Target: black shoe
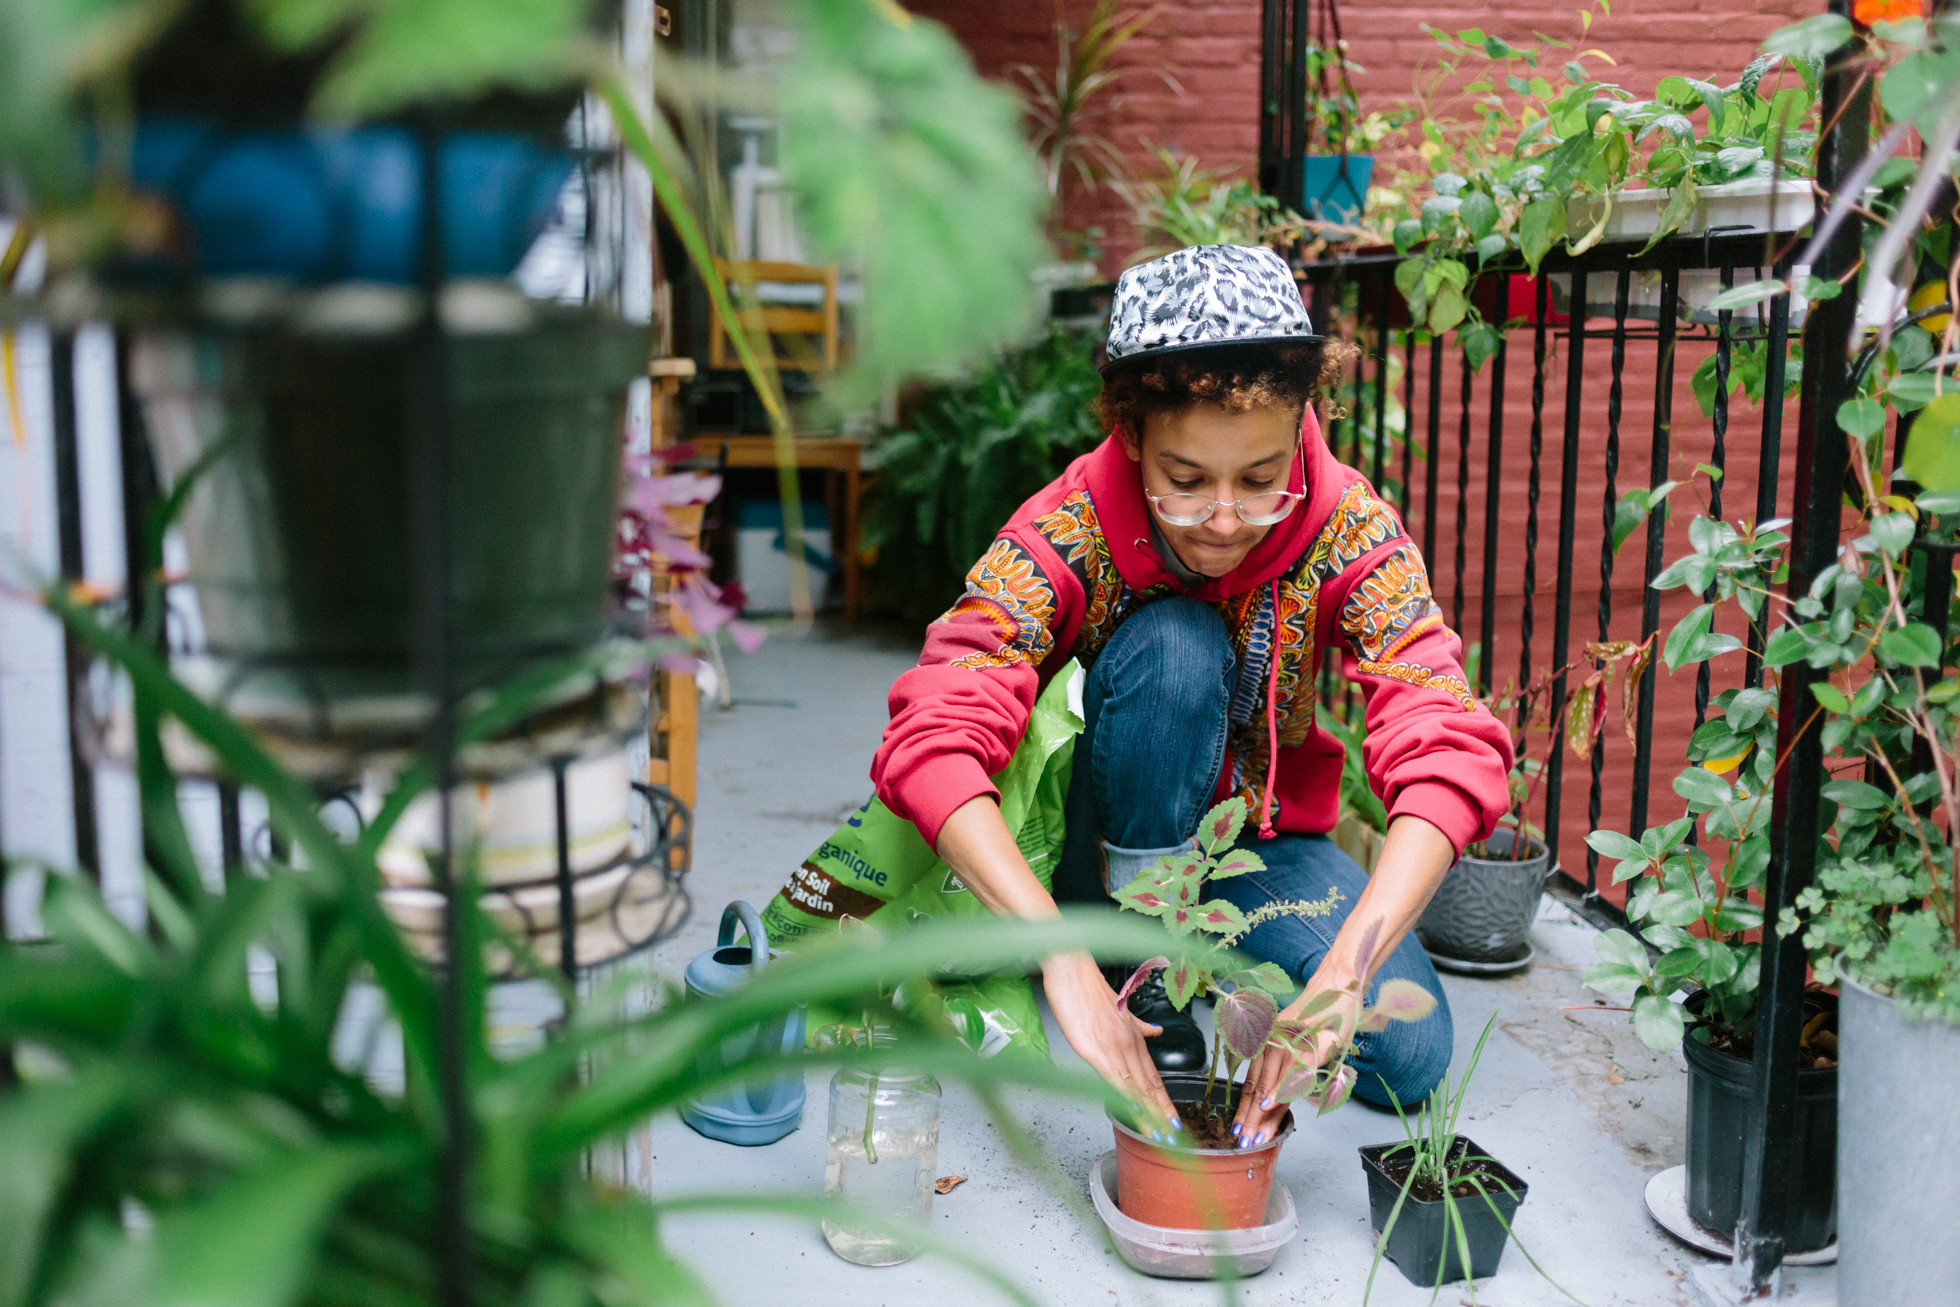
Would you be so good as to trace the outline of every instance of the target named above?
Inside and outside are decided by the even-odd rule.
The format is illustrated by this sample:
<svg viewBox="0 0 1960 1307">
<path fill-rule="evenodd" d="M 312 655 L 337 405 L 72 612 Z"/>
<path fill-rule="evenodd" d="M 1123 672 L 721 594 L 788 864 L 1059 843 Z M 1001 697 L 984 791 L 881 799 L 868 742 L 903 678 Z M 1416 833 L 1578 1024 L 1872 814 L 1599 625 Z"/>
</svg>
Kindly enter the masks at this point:
<svg viewBox="0 0 1960 1307">
<path fill-rule="evenodd" d="M 1165 988 L 1161 968 L 1131 992 L 1127 1001 L 1129 1011 L 1144 1022 L 1162 1027 L 1162 1034 L 1145 1039 L 1154 1064 L 1159 1073 L 1204 1073 L 1208 1060 L 1208 1050 L 1189 1003 L 1181 1012 L 1173 1006 Z M 1114 966 L 1106 971 L 1112 987 L 1119 992 L 1134 969 Z"/>
</svg>

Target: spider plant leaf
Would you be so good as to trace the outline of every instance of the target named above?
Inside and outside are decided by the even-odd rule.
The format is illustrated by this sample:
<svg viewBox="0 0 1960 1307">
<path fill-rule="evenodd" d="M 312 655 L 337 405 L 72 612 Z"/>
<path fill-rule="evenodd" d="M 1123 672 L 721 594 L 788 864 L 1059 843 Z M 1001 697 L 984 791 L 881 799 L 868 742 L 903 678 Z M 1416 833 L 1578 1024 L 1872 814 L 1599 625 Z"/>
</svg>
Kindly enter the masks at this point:
<svg viewBox="0 0 1960 1307">
<path fill-rule="evenodd" d="M 0 1189 L 0 1307 L 25 1307 L 44 1255 L 42 1245 L 45 1227 L 66 1187 L 85 1140 L 146 1094 L 134 1067 L 110 1063 L 85 1072 L 70 1081 L 36 1084 L 14 1091 L 0 1109 L 0 1174 L 8 1177 Z"/>
<path fill-rule="evenodd" d="M 349 1145 L 327 1145 L 286 1155 L 189 1202 L 160 1212 L 148 1236 L 124 1235 L 91 1263 L 65 1299 L 76 1307 L 117 1307 L 137 1301 L 156 1307 L 284 1307 L 300 1298 L 328 1219 L 354 1186 L 408 1160 L 402 1149 Z"/>
</svg>

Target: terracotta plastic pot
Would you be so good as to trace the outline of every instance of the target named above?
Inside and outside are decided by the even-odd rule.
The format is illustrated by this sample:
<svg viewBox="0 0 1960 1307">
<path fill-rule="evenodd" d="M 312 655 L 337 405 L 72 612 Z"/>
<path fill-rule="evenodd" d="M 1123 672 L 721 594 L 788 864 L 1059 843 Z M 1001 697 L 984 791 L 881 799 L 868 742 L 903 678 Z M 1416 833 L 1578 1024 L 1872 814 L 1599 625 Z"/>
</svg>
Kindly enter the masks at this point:
<svg viewBox="0 0 1960 1307">
<path fill-rule="evenodd" d="M 1279 1150 L 1295 1126 L 1290 1110 L 1270 1141 L 1254 1149 L 1198 1149 L 1166 1147 L 1112 1119 L 1116 1140 L 1118 1207 L 1125 1216 L 1148 1225 L 1180 1230 L 1253 1228 L 1264 1224 Z M 1164 1086 L 1186 1121 L 1192 1118 L 1205 1086 L 1204 1074 L 1164 1074 Z M 1225 1111 L 1236 1111 L 1240 1087 L 1231 1085 Z"/>
</svg>

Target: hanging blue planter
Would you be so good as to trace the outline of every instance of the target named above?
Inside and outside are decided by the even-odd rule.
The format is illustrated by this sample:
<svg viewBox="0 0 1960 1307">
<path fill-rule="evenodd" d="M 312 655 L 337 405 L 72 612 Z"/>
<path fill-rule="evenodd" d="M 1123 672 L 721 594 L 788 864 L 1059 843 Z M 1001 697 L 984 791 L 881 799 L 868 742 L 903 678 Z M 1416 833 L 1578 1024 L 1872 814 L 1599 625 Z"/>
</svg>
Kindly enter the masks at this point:
<svg viewBox="0 0 1960 1307">
<path fill-rule="evenodd" d="M 411 131 L 394 125 L 231 132 L 203 119 L 145 119 L 136 126 L 131 165 L 133 184 L 172 203 L 190 237 L 192 270 L 204 276 L 273 275 L 308 283 L 354 280 L 412 285 L 419 277 L 421 145 Z M 568 153 L 519 132 L 454 131 L 443 134 L 440 150 L 443 256 L 448 275 L 497 277 L 510 274 L 553 216 L 573 163 Z"/>
<path fill-rule="evenodd" d="M 1303 195 L 1302 213 L 1310 219 L 1351 225 L 1358 220 L 1363 210 L 1374 163 L 1372 156 L 1364 154 L 1305 156 L 1302 161 Z"/>
</svg>

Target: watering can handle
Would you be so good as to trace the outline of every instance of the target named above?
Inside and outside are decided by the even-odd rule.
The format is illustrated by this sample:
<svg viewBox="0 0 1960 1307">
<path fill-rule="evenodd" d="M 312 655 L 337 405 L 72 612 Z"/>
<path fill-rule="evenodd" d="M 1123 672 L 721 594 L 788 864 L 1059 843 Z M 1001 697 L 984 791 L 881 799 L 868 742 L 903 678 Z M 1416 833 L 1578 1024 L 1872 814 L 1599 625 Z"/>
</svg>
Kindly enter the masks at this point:
<svg viewBox="0 0 1960 1307">
<path fill-rule="evenodd" d="M 757 911 L 747 901 L 735 900 L 724 909 L 717 934 L 717 949 L 733 946 L 738 921 L 745 931 L 750 942 L 751 962 L 751 975 L 757 974 L 766 963 L 770 955 L 768 936 Z"/>
</svg>

